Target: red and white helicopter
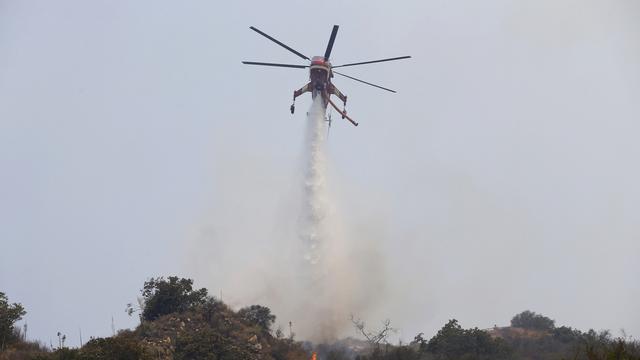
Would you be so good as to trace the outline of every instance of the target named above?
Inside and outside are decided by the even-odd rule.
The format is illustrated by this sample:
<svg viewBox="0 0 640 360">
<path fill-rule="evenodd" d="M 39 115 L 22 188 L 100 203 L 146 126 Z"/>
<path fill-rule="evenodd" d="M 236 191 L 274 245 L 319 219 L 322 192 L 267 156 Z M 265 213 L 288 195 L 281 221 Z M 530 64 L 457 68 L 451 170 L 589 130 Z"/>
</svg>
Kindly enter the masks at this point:
<svg viewBox="0 0 640 360">
<path fill-rule="evenodd" d="M 396 91 L 364 81 L 336 71 L 332 69 L 342 67 L 360 65 L 404 59 L 410 58 L 412 56 L 405 56 L 376 60 L 345 64 L 334 66 L 329 61 L 332 49 L 339 27 L 338 25 L 334 25 L 324 56 L 315 56 L 310 58 L 279 41 L 258 29 L 252 26 L 249 28 L 302 58 L 310 61 L 310 65 L 301 65 L 274 63 L 243 61 L 242 64 L 295 68 L 310 68 L 310 82 L 298 90 L 295 90 L 293 94 L 293 103 L 290 108 L 292 115 L 295 110 L 295 99 L 299 96 L 306 92 L 311 92 L 314 99 L 319 94 L 323 97 L 325 107 L 330 103 L 341 115 L 343 119 L 349 120 L 353 125 L 357 126 L 359 124 L 348 116 L 345 109 L 347 97 L 334 86 L 331 80 L 335 74 L 369 85 L 388 91 L 395 93 Z M 330 95 L 336 95 L 343 103 L 343 108 L 341 111 L 330 99 Z"/>
</svg>

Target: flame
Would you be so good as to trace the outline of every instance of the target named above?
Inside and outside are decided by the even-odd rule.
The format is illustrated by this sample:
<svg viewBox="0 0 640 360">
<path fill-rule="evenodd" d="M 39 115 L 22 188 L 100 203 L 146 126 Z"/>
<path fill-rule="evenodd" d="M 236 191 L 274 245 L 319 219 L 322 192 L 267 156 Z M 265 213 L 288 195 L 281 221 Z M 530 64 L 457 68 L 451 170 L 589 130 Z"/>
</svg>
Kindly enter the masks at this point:
<svg viewBox="0 0 640 360">
<path fill-rule="evenodd" d="M 311 360 L 317 360 L 317 356 L 316 352 L 313 352 L 312 355 Z"/>
</svg>

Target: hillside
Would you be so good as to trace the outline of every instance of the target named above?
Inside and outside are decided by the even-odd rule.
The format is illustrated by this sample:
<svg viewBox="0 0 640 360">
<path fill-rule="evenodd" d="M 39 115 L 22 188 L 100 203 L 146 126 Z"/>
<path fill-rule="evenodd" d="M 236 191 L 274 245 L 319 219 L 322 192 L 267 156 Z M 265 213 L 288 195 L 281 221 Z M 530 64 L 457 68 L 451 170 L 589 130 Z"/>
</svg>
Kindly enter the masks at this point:
<svg viewBox="0 0 640 360">
<path fill-rule="evenodd" d="M 129 304 L 128 310 L 131 316 L 140 316 L 141 324 L 132 330 L 123 330 L 113 337 L 91 339 L 80 348 L 66 348 L 63 336 L 59 347 L 52 349 L 35 342 L 24 341 L 20 328 L 13 325 L 26 313 L 20 304 L 10 304 L 4 294 L 0 292 L 0 360 L 36 359 L 41 360 L 97 360 L 101 359 L 144 360 L 179 360 L 196 359 L 221 360 L 308 360 L 315 351 L 318 360 L 366 360 L 385 359 L 392 360 L 483 359 L 576 359 L 580 360 L 617 359 L 640 360 L 640 344 L 633 339 L 622 337 L 615 338 L 608 331 L 596 332 L 592 330 L 584 332 L 564 326 L 556 327 L 554 321 L 544 316 L 528 311 L 515 315 L 510 326 L 482 330 L 477 328 L 465 329 L 453 318 L 428 340 L 421 334 L 416 335 L 412 343 L 394 345 L 387 343 L 387 336 L 393 330 L 389 324 L 381 331 L 370 331 L 361 323 L 353 322 L 366 340 L 347 338 L 331 344 L 315 344 L 296 340 L 292 332 L 286 336 L 281 329 L 272 329 L 276 318 L 266 306 L 254 305 L 235 311 L 221 301 L 209 296 L 206 289 L 192 289 L 193 280 L 170 277 L 151 279 L 146 282 L 141 292 L 144 300 L 138 309 Z"/>
</svg>

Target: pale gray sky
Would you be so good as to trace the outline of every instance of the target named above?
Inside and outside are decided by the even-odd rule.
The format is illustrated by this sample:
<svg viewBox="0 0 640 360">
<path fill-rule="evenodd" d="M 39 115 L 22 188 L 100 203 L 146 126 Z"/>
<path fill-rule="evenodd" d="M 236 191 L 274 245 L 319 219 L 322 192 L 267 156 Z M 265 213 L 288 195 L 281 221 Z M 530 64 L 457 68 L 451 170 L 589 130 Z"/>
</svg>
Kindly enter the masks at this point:
<svg viewBox="0 0 640 360">
<path fill-rule="evenodd" d="M 448 318 L 458 318 L 464 326 L 488 327 L 507 323 L 514 314 L 528 308 L 580 329 L 621 329 L 640 337 L 640 188 L 640 142 L 640 6 L 635 0 L 425 1 L 353 1 L 349 2 L 249 1 L 58 1 L 0 0 L 0 291 L 26 306 L 30 337 L 47 341 L 62 330 L 75 345 L 79 327 L 85 337 L 109 335 L 112 315 L 118 328 L 136 324 L 123 313 L 148 276 L 176 274 L 196 277 L 196 285 L 233 292 L 215 279 L 231 277 L 248 259 L 230 258 L 208 279 L 193 266 L 193 234 L 205 224 L 217 224 L 211 213 L 245 214 L 236 224 L 266 228 L 288 194 L 300 158 L 304 113 L 310 99 L 300 99 L 296 116 L 287 114 L 292 91 L 306 82 L 306 70 L 243 67 L 241 59 L 298 63 L 299 59 L 247 29 L 252 24 L 310 56 L 322 53 L 333 24 L 341 25 L 332 56 L 334 64 L 411 54 L 412 60 L 352 68 L 343 72 L 399 91 L 394 95 L 341 78 L 334 81 L 349 98 L 349 113 L 362 124 L 357 128 L 336 120 L 328 143 L 343 208 L 365 213 L 345 219 L 366 227 L 368 219 L 385 234 L 380 241 L 391 297 L 374 312 L 391 318 L 407 340 L 422 330 L 430 337 Z"/>
</svg>

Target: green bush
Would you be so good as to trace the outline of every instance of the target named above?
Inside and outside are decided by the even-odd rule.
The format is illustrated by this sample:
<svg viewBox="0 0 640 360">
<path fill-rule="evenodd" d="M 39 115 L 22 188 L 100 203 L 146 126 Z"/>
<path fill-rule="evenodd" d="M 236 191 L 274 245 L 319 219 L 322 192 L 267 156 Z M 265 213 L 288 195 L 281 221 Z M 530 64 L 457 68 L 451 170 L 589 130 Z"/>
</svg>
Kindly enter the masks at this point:
<svg viewBox="0 0 640 360">
<path fill-rule="evenodd" d="M 202 288 L 198 290 L 193 290 L 193 280 L 171 276 L 166 281 L 163 277 L 153 278 L 145 282 L 144 286 L 141 292 L 144 300 L 144 306 L 142 310 L 142 319 L 147 321 L 154 320 L 163 315 L 189 310 L 195 306 L 205 304 L 208 298 L 206 289 Z"/>
<path fill-rule="evenodd" d="M 21 340 L 15 335 L 14 328 L 16 322 L 22 319 L 26 312 L 21 304 L 17 303 L 10 304 L 6 295 L 2 292 L 0 292 L 0 351 L 4 350 L 6 346 L 19 340 Z"/>
<path fill-rule="evenodd" d="M 506 345 L 502 339 L 494 339 L 485 331 L 476 328 L 468 329 L 464 329 L 458 324 L 457 320 L 453 319 L 446 324 L 438 332 L 427 344 L 427 352 L 436 356 L 437 360 L 441 358 L 446 359 L 506 359 L 510 358 L 510 348 Z"/>
<path fill-rule="evenodd" d="M 80 358 L 83 360 L 106 360 L 110 359 L 127 360 L 137 360 L 152 359 L 151 354 L 148 353 L 140 341 L 132 331 L 122 331 L 117 336 L 106 338 L 102 338 L 92 339 L 83 346 L 80 352 Z"/>
<path fill-rule="evenodd" d="M 256 325 L 266 332 L 269 332 L 272 325 L 275 322 L 276 316 L 271 313 L 270 308 L 259 305 L 251 305 L 251 306 L 243 308 L 238 311 L 238 314 L 241 318 L 250 323 Z"/>
<path fill-rule="evenodd" d="M 555 321 L 547 317 L 528 310 L 514 316 L 511 321 L 511 326 L 514 327 L 537 330 L 550 330 L 554 329 L 555 325 Z"/>
</svg>

